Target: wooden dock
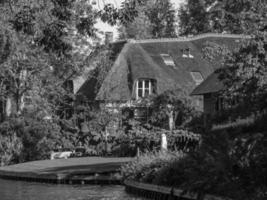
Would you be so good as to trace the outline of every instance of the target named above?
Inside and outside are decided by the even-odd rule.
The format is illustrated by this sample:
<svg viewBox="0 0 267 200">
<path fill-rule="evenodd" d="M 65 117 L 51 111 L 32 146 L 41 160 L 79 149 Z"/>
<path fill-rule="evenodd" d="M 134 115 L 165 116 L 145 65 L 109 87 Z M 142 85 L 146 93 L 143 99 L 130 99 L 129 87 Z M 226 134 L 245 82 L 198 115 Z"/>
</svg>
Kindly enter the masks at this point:
<svg viewBox="0 0 267 200">
<path fill-rule="evenodd" d="M 91 157 L 84 157 L 82 158 L 76 158 L 64 159 L 50 160 L 36 161 L 13 165 L 2 167 L 0 167 L 0 178 L 29 181 L 42 182 L 50 183 L 67 184 L 119 184 L 121 179 L 119 169 L 122 165 L 132 160 L 129 158 L 113 158 Z"/>
</svg>

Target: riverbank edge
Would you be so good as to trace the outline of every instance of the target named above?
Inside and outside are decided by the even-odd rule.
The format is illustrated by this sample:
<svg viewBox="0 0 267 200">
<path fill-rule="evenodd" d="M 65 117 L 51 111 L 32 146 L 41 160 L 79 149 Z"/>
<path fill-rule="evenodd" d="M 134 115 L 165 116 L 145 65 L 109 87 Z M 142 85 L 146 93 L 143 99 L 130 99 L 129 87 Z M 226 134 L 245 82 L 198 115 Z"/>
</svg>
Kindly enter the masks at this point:
<svg viewBox="0 0 267 200">
<path fill-rule="evenodd" d="M 97 173 L 89 175 L 76 175 L 72 177 L 68 178 L 62 178 L 60 173 L 57 176 L 51 175 L 42 176 L 42 177 L 33 173 L 27 173 L 19 174 L 21 173 L 16 173 L 16 175 L 7 173 L 4 174 L 0 172 L 0 179 L 12 180 L 17 181 L 36 182 L 54 184 L 73 184 L 84 185 L 88 184 L 113 185 L 122 185 L 121 176 L 120 178 L 119 172 L 115 171 L 117 172 L 109 172 L 113 174 L 99 174 Z"/>
<path fill-rule="evenodd" d="M 124 183 L 126 192 L 139 196 L 152 199 L 156 199 L 177 200 L 197 200 L 198 198 L 197 194 L 193 193 L 184 193 L 184 191 L 180 189 L 176 188 L 157 185 L 156 185 L 129 180 L 125 180 Z M 233 199 L 223 197 L 213 196 L 215 195 L 206 194 L 203 198 L 203 200 L 231 200 Z"/>
<path fill-rule="evenodd" d="M 120 171 L 120 167 L 131 160 L 127 158 L 122 159 L 116 158 L 110 158 L 99 162 L 99 159 L 93 161 L 88 160 L 88 158 L 81 158 L 72 160 L 52 161 L 48 160 L 40 161 L 36 161 L 7 166 L 0 168 L 0 178 L 2 179 L 33 182 L 49 183 L 56 184 L 98 184 L 103 185 L 107 184 L 122 185 L 122 179 Z"/>
</svg>

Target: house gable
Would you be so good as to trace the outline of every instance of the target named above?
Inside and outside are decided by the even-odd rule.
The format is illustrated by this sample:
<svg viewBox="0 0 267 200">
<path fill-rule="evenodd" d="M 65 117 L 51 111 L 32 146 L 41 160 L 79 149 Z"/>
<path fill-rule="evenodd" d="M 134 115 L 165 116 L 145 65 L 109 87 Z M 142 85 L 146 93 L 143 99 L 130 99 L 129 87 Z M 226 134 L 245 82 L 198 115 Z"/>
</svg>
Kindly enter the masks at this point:
<svg viewBox="0 0 267 200">
<path fill-rule="evenodd" d="M 125 44 L 120 53 L 115 61 L 113 66 L 109 72 L 102 85 L 96 97 L 96 100 L 105 101 L 126 101 L 131 98 L 131 94 L 129 80 L 129 72 L 127 56 L 126 56 L 128 52 L 129 48 L 129 44 Z"/>
</svg>

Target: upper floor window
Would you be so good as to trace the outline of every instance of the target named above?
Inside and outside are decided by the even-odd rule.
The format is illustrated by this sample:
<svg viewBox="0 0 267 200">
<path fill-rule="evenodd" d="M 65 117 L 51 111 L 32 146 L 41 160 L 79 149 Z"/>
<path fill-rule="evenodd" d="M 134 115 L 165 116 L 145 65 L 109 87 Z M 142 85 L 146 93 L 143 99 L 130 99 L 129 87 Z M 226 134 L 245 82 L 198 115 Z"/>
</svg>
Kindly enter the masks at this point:
<svg viewBox="0 0 267 200">
<path fill-rule="evenodd" d="M 182 49 L 182 57 L 187 58 L 193 58 L 195 57 L 191 54 L 190 49 L 191 48 L 185 48 L 187 49 Z"/>
<path fill-rule="evenodd" d="M 29 106 L 33 104 L 32 97 L 29 95 L 25 95 L 23 99 L 24 104 L 25 106 Z"/>
<path fill-rule="evenodd" d="M 161 54 L 161 56 L 165 64 L 169 66 L 175 66 L 175 64 L 173 58 L 168 54 Z"/>
<path fill-rule="evenodd" d="M 23 69 L 25 70 L 21 70 L 20 73 L 20 80 L 24 80 L 25 82 L 27 75 L 27 70 Z"/>
<path fill-rule="evenodd" d="M 148 97 L 148 96 L 156 93 L 156 81 L 152 79 L 139 79 L 136 83 L 136 99 Z"/>
<path fill-rule="evenodd" d="M 203 81 L 203 78 L 200 72 L 190 72 L 191 75 L 197 86 L 198 85 Z"/>
</svg>

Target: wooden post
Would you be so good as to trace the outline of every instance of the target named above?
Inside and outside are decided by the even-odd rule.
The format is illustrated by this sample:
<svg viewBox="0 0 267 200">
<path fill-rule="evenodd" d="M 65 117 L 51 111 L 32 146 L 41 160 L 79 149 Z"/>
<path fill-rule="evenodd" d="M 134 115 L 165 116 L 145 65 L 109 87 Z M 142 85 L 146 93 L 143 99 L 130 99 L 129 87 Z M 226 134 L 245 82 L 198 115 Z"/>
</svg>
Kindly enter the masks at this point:
<svg viewBox="0 0 267 200">
<path fill-rule="evenodd" d="M 163 152 L 167 151 L 167 138 L 165 133 L 162 133 L 161 136 L 161 151 Z"/>
<path fill-rule="evenodd" d="M 12 110 L 12 105 L 11 98 L 9 97 L 7 97 L 6 101 L 6 105 L 5 112 L 6 110 L 6 115 L 8 118 L 11 114 Z"/>
<path fill-rule="evenodd" d="M 137 155 L 136 155 L 138 159 L 140 156 L 140 150 L 138 146 L 137 148 Z"/>
<path fill-rule="evenodd" d="M 171 132 L 174 128 L 174 109 L 173 105 L 169 104 L 167 106 L 167 112 L 168 110 L 167 114 L 169 118 L 169 129 Z"/>
</svg>

